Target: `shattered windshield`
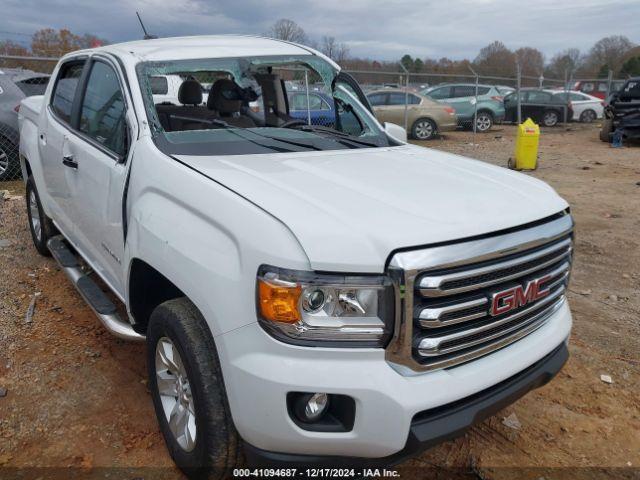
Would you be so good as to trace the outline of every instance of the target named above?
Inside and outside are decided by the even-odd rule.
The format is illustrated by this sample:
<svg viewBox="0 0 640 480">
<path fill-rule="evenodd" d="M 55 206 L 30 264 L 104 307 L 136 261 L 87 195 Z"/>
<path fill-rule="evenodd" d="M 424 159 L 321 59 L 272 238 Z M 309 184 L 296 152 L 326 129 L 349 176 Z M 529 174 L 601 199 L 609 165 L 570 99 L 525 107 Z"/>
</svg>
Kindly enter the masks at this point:
<svg viewBox="0 0 640 480">
<path fill-rule="evenodd" d="M 137 72 L 154 140 L 161 150 L 169 154 L 202 155 L 223 155 L 362 148 L 389 146 L 390 142 L 374 117 L 359 100 L 356 93 L 336 80 L 337 71 L 332 64 L 314 55 L 220 58 L 154 62 L 144 62 L 138 65 Z"/>
</svg>

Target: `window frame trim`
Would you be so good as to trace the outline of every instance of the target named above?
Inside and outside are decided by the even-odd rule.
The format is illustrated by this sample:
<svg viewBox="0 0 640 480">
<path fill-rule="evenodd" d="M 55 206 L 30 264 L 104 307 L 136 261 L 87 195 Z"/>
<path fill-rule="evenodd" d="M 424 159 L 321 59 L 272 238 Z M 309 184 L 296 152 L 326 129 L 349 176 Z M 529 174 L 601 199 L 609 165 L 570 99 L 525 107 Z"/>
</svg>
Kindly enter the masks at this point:
<svg viewBox="0 0 640 480">
<path fill-rule="evenodd" d="M 87 55 L 80 55 L 69 58 L 60 64 L 57 70 L 57 74 L 54 81 L 48 103 L 47 104 L 47 108 L 51 115 L 61 124 L 73 130 L 73 123 L 74 107 L 78 99 L 78 95 L 81 83 L 85 74 L 86 67 L 90 57 Z M 79 64 L 83 62 L 83 69 L 78 81 L 78 85 L 76 88 L 72 102 L 69 121 L 65 120 L 57 113 L 53 107 L 53 103 L 60 78 L 61 78 L 61 73 L 64 68 L 73 64 Z"/>
<path fill-rule="evenodd" d="M 82 82 L 80 89 L 81 96 L 77 100 L 77 109 L 75 121 L 74 130 L 79 137 L 96 147 L 104 153 L 112 157 L 119 163 L 124 163 L 127 157 L 132 136 L 131 131 L 127 117 L 128 109 L 128 102 L 126 98 L 126 90 L 121 79 L 117 68 L 109 59 L 100 55 L 93 55 L 87 62 L 88 67 L 81 78 Z M 102 63 L 110 67 L 116 76 L 122 94 L 124 106 L 124 115 L 129 139 L 127 148 L 123 154 L 119 154 L 106 147 L 88 134 L 80 130 L 79 125 L 82 108 L 85 97 L 88 84 L 93 66 L 97 63 Z"/>
<path fill-rule="evenodd" d="M 86 55 L 77 56 L 65 61 L 61 66 L 73 62 L 85 61 L 73 101 L 70 122 L 68 122 L 58 116 L 52 107 L 52 102 L 59 76 L 56 77 L 51 96 L 47 109 L 56 121 L 66 128 L 68 131 L 87 143 L 96 148 L 106 155 L 110 157 L 118 163 L 125 164 L 131 150 L 131 145 L 134 139 L 134 132 L 128 117 L 131 103 L 127 95 L 128 90 L 123 82 L 118 68 L 115 62 L 109 57 L 100 54 Z M 101 62 L 107 64 L 115 73 L 123 96 L 125 107 L 125 120 L 127 127 L 128 136 L 127 149 L 123 156 L 109 149 L 93 138 L 79 129 L 79 121 L 82 103 L 86 93 L 86 89 L 91 70 L 95 62 Z"/>
</svg>

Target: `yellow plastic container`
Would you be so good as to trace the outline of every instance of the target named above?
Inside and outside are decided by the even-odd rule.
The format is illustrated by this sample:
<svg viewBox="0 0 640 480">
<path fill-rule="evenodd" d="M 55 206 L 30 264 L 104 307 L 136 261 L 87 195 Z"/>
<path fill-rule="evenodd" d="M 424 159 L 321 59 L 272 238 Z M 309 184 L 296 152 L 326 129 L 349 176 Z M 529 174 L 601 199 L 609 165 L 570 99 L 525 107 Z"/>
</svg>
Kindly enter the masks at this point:
<svg viewBox="0 0 640 480">
<path fill-rule="evenodd" d="M 529 117 L 523 123 L 518 126 L 518 131 L 516 141 L 514 158 L 515 162 L 510 159 L 509 166 L 518 170 L 535 170 L 537 167 L 538 147 L 540 131 L 538 125 L 533 122 Z"/>
</svg>

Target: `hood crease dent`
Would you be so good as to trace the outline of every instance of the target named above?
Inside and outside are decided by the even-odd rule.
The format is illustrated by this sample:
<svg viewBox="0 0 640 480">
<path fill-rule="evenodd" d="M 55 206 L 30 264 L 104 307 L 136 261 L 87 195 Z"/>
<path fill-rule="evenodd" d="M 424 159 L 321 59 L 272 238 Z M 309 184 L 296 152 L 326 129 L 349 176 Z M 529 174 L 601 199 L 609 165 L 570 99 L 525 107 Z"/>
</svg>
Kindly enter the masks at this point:
<svg viewBox="0 0 640 480">
<path fill-rule="evenodd" d="M 294 234 L 307 254 L 313 269 L 320 271 L 382 273 L 389 255 L 394 250 L 445 242 L 486 234 L 530 223 L 560 212 L 568 206 L 546 183 L 523 174 L 475 160 L 435 150 L 409 145 L 397 147 L 229 156 L 196 156 L 176 155 L 177 159 L 229 188 L 259 206 L 284 223 Z"/>
</svg>

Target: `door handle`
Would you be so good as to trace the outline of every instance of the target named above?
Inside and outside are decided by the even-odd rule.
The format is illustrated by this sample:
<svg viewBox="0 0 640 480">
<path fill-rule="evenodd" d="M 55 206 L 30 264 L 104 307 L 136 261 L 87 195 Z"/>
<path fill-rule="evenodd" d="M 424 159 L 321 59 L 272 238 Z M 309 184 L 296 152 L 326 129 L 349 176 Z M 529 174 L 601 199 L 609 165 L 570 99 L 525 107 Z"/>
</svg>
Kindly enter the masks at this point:
<svg viewBox="0 0 640 480">
<path fill-rule="evenodd" d="M 46 137 L 44 133 L 40 133 L 39 136 L 40 142 L 44 145 L 46 145 Z"/>
<path fill-rule="evenodd" d="M 66 166 L 74 169 L 78 169 L 78 163 L 73 159 L 73 155 L 66 155 L 68 156 L 63 156 L 63 160 L 62 163 Z"/>
</svg>

